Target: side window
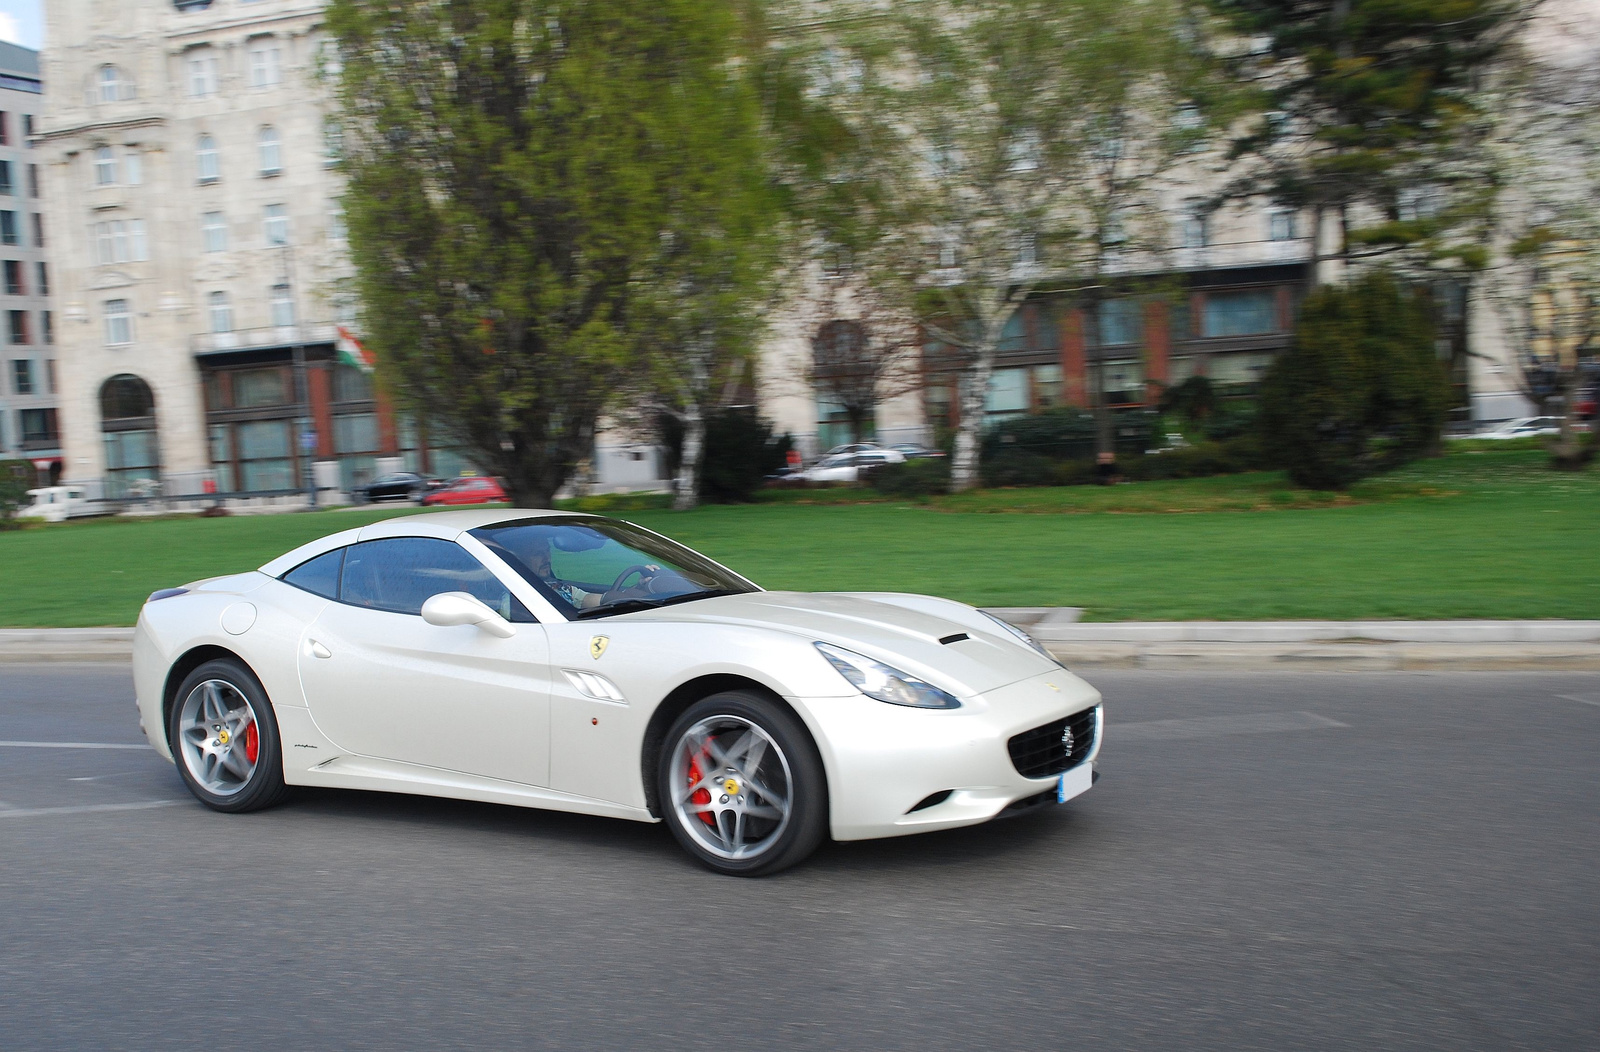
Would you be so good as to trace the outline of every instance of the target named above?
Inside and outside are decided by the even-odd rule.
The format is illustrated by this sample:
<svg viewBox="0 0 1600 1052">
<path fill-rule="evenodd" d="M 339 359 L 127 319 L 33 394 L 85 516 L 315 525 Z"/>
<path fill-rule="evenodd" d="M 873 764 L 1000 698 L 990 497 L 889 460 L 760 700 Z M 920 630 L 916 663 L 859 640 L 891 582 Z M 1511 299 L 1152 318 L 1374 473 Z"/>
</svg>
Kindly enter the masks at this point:
<svg viewBox="0 0 1600 1052">
<path fill-rule="evenodd" d="M 282 575 L 281 581 L 323 597 L 335 600 L 339 598 L 339 585 L 346 549 L 342 548 L 313 558 Z"/>
<path fill-rule="evenodd" d="M 343 567 L 339 600 L 347 604 L 418 616 L 427 598 L 442 592 L 461 591 L 472 595 L 512 622 L 531 622 L 535 619 L 495 576 L 457 543 L 434 538 L 407 537 L 368 541 L 348 547 Z"/>
</svg>

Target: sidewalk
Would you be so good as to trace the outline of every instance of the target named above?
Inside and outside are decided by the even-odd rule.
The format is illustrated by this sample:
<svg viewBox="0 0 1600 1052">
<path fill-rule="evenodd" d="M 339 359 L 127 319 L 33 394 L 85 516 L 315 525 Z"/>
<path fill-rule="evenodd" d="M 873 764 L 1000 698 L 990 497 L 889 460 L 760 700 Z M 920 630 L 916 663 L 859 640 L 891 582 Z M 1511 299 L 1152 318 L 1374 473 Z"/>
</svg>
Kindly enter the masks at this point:
<svg viewBox="0 0 1600 1052">
<path fill-rule="evenodd" d="M 1600 621 L 1119 622 L 1081 624 L 1072 608 L 1004 608 L 990 611 L 1025 629 L 1070 669 L 1131 668 L 1177 670 L 1378 671 L 1600 671 Z M 73 628 L 69 629 L 0 629 L 0 662 L 127 662 L 131 651 L 132 628 Z"/>
</svg>

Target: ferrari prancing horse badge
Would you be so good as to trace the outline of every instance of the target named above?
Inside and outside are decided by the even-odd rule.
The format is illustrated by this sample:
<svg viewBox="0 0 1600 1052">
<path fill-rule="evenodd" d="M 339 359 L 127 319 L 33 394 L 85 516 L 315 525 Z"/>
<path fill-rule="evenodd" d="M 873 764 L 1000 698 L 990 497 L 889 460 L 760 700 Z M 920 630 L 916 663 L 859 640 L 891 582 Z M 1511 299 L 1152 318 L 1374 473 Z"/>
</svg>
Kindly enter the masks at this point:
<svg viewBox="0 0 1600 1052">
<path fill-rule="evenodd" d="M 592 658 L 597 660 L 602 656 L 606 649 L 609 642 L 609 637 L 602 635 L 592 637 L 589 648 Z"/>
</svg>

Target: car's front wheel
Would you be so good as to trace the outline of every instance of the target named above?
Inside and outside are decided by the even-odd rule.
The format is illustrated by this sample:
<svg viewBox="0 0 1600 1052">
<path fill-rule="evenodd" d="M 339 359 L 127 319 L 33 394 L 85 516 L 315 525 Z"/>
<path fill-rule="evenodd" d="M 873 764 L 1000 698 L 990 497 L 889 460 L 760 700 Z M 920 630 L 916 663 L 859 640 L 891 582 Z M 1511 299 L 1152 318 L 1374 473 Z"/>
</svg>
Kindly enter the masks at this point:
<svg viewBox="0 0 1600 1052">
<path fill-rule="evenodd" d="M 666 735 L 657 771 L 657 796 L 662 816 L 681 845 L 700 862 L 721 873 L 744 876 L 768 875 L 801 861 L 813 851 L 826 834 L 828 807 L 826 777 L 815 746 L 799 718 L 779 703 L 754 692 L 732 691 L 705 698 L 686 709 Z"/>
<path fill-rule="evenodd" d="M 191 792 L 205 805 L 219 811 L 234 813 L 260 809 L 277 803 L 288 793 L 283 779 L 281 745 L 272 705 L 255 677 L 240 661 L 220 658 L 199 666 L 180 684 L 170 716 L 169 740 L 179 772 Z"/>
</svg>

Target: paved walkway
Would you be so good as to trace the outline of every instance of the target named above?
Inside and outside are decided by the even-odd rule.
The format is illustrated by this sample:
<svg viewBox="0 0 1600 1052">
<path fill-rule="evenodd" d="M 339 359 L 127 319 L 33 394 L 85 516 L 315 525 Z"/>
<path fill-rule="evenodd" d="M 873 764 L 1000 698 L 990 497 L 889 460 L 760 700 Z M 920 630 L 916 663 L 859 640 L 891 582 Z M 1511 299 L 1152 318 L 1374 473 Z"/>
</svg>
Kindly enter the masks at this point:
<svg viewBox="0 0 1600 1052">
<path fill-rule="evenodd" d="M 1600 621 L 1444 621 L 1136 622 L 1084 623 L 1073 608 L 997 608 L 992 612 L 1027 630 L 1070 668 L 1114 667 L 1181 670 L 1212 669 L 1253 670 L 1428 671 L 1600 671 Z M 76 628 L 68 629 L 0 629 L 0 662 L 127 661 L 131 652 L 132 628 Z"/>
</svg>

